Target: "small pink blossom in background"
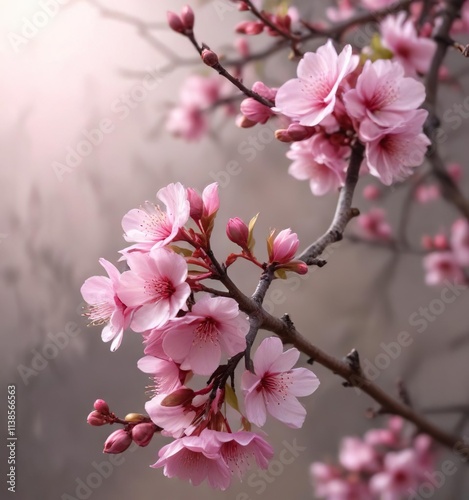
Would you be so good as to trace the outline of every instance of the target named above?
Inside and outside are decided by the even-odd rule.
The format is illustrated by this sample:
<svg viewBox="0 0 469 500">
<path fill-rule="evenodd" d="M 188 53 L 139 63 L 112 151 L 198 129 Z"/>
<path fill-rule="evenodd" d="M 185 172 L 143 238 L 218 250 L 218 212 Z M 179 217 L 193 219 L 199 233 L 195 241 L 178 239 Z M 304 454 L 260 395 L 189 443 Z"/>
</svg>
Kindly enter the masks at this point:
<svg viewBox="0 0 469 500">
<path fill-rule="evenodd" d="M 278 89 L 275 110 L 297 121 L 302 125 L 311 126 L 317 125 L 334 111 L 337 91 L 343 80 L 357 67 L 359 60 L 358 56 L 352 55 L 352 49 L 350 45 L 345 45 L 339 56 L 330 40 L 326 44 L 318 48 L 316 53 L 306 53 L 299 63 L 297 70 L 298 78 L 289 80 Z"/>
<path fill-rule="evenodd" d="M 460 265 L 465 267 L 469 265 L 469 223 L 464 219 L 460 219 L 453 223 L 451 230 L 451 237 L 450 241 L 452 250 L 457 261 Z"/>
<path fill-rule="evenodd" d="M 292 369 L 298 359 L 300 354 L 296 348 L 283 352 L 283 345 L 280 339 L 275 337 L 265 338 L 254 354 L 253 361 L 255 374 L 248 371 L 243 372 L 241 385 L 245 400 L 246 416 L 251 422 L 260 427 L 264 425 L 266 421 L 267 413 L 292 428 L 301 428 L 306 416 L 306 409 L 298 402 L 297 397 L 307 396 L 313 393 L 319 386 L 319 381 L 313 372 L 305 368 Z"/>
<path fill-rule="evenodd" d="M 202 110 L 195 106 L 179 106 L 170 110 L 166 124 L 166 129 L 175 136 L 188 141 L 193 141 L 199 139 L 204 136 L 208 129 L 208 123 L 207 118 Z"/>
<path fill-rule="evenodd" d="M 464 273 L 453 252 L 449 251 L 444 252 L 434 252 L 424 257 L 423 262 L 424 268 L 426 273 L 425 278 L 426 285 L 440 285 L 448 281 L 461 284 L 466 283 L 466 279 Z"/>
<path fill-rule="evenodd" d="M 206 77 L 199 75 L 190 75 L 185 79 L 180 91 L 180 104 L 188 107 L 192 106 L 204 109 L 210 106 L 218 100 L 221 96 L 222 89 L 225 84 L 223 80 L 218 77 L 218 75 L 213 75 Z"/>
<path fill-rule="evenodd" d="M 269 262 L 275 262 L 281 264 L 286 264 L 292 260 L 293 260 L 297 252 L 299 245 L 299 241 L 296 233 L 293 233 L 290 228 L 280 231 L 273 240 L 272 245 L 268 245 L 269 255 Z"/>
<path fill-rule="evenodd" d="M 449 174 L 456 183 L 460 182 L 462 179 L 463 175 L 463 171 L 462 167 L 459 163 L 453 162 L 454 163 L 449 163 L 446 167 Z"/>
<path fill-rule="evenodd" d="M 121 344 L 124 330 L 129 327 L 132 313 L 132 309 L 126 306 L 119 297 L 117 293 L 121 275 L 115 266 L 106 260 L 102 258 L 99 261 L 110 277 L 98 276 L 94 276 L 87 279 L 81 288 L 81 294 L 89 306 L 87 314 L 92 324 L 105 324 L 102 333 L 102 341 L 107 342 L 112 340 L 111 347 L 111 351 L 115 351 Z"/>
<path fill-rule="evenodd" d="M 386 219 L 384 210 L 379 208 L 372 208 L 369 212 L 361 214 L 357 219 L 357 222 L 360 234 L 365 238 L 373 240 L 377 240 L 390 241 L 392 234 L 392 229 Z"/>
<path fill-rule="evenodd" d="M 377 186 L 373 184 L 369 184 L 363 188 L 363 192 L 362 193 L 364 198 L 370 201 L 374 201 L 378 200 L 381 196 L 382 192 L 380 188 Z"/>
<path fill-rule="evenodd" d="M 406 76 L 416 76 L 418 72 L 423 74 L 427 72 L 430 66 L 436 47 L 436 43 L 432 40 L 427 38 L 419 37 L 411 19 L 406 19 L 406 12 L 401 12 L 394 16 L 387 16 L 380 24 L 380 28 L 383 45 L 393 52 L 395 60 L 399 61 L 403 65 Z"/>
<path fill-rule="evenodd" d="M 374 472 L 378 470 L 379 466 L 378 456 L 374 448 L 369 444 L 357 437 L 346 437 L 342 440 L 339 452 L 339 463 L 345 468 L 351 471 L 357 472 L 361 471 L 370 472 Z"/>
<path fill-rule="evenodd" d="M 246 98 L 241 102 L 240 109 L 241 112 L 250 122 L 264 124 L 275 114 L 269 107 L 262 104 L 252 98 Z M 272 101 L 274 101 L 277 93 L 277 89 L 268 87 L 262 82 L 258 81 L 252 86 L 252 90 L 263 97 Z"/>
<path fill-rule="evenodd" d="M 411 489 L 418 487 L 421 473 L 415 450 L 411 449 L 407 449 L 397 452 L 391 452 L 386 455 L 384 459 L 384 470 L 374 475 L 370 481 L 370 487 L 372 492 L 384 500 L 399 500 Z"/>
<path fill-rule="evenodd" d="M 431 202 L 436 200 L 440 198 L 440 190 L 438 185 L 432 184 L 428 184 L 426 185 L 422 185 L 418 186 L 414 194 L 414 196 L 417 202 L 423 204 Z"/>
<path fill-rule="evenodd" d="M 381 127 L 392 127 L 407 119 L 407 111 L 418 108 L 423 102 L 425 98 L 425 90 L 424 85 L 413 78 L 404 77 L 404 69 L 399 62 L 384 60 L 379 60 L 372 62 L 368 60 L 357 80 L 356 87 L 345 93 L 343 97 L 347 112 L 360 123 L 369 120 Z"/>
<path fill-rule="evenodd" d="M 430 144 L 430 140 L 422 131 L 428 112 L 420 109 L 415 111 L 409 111 L 404 121 L 391 128 L 384 129 L 369 121 L 364 121 L 361 125 L 359 131 L 360 139 L 366 143 L 366 156 L 367 164 L 371 174 L 377 177 L 386 185 L 390 185 L 396 181 L 402 181 L 413 173 L 413 169 L 422 164 L 427 148 Z"/>
<path fill-rule="evenodd" d="M 372 10 L 381 9 L 395 3 L 395 0 L 360 0 L 364 7 L 365 7 Z"/>
<path fill-rule="evenodd" d="M 314 195 L 321 196 L 331 191 L 339 188 L 343 183 L 345 178 L 346 158 L 350 152 L 350 148 L 343 146 L 338 146 L 331 143 L 325 134 L 318 133 L 309 139 L 292 143 L 290 149 L 287 153 L 287 157 L 293 161 L 288 170 L 290 175 L 299 180 L 309 180 L 311 190 Z"/>
<path fill-rule="evenodd" d="M 230 298 L 205 296 L 197 301 L 192 308 L 191 312 L 187 313 L 184 317 L 175 319 L 169 323 L 163 341 L 163 347 L 168 356 L 180 364 L 182 370 L 192 370 L 195 374 L 206 375 L 212 374 L 219 365 L 223 353 L 232 356 L 246 349 L 246 342 L 245 337 L 249 329 L 249 324 L 246 317 L 239 312 L 239 307 L 236 301 Z"/>
<path fill-rule="evenodd" d="M 336 22 L 344 21 L 350 18 L 356 11 L 356 10 L 351 0 L 337 0 L 337 7 L 328 7 L 326 10 L 326 14 L 327 18 L 331 21 Z"/>
<path fill-rule="evenodd" d="M 124 232 L 124 239 L 129 242 L 135 242 L 137 243 L 121 251 L 124 256 L 134 251 L 147 252 L 154 248 L 163 247 L 175 239 L 180 229 L 185 225 L 188 220 L 190 212 L 190 206 L 186 190 L 180 182 L 170 184 L 158 191 L 157 196 L 164 204 L 167 210 L 163 212 L 160 207 L 148 202 L 142 208 L 130 210 L 123 218 L 122 225 Z"/>
<path fill-rule="evenodd" d="M 179 311 L 187 309 L 186 302 L 191 292 L 190 287 L 185 281 L 187 277 L 187 265 L 184 258 L 166 249 L 160 248 L 155 248 L 148 254 L 137 252 L 131 253 L 126 257 L 131 270 L 122 274 L 118 291 L 119 297 L 130 306 L 138 308 L 134 311 L 131 327 L 134 331 L 141 332 L 164 325 L 169 319 L 174 318 Z"/>
<path fill-rule="evenodd" d="M 222 458 L 220 452 L 220 443 L 213 436 L 215 432 L 206 429 L 198 436 L 186 436 L 174 441 L 160 449 L 159 454 L 159 459 L 152 467 L 157 468 L 164 467 L 164 475 L 169 478 L 176 477 L 183 480 L 189 481 L 192 485 L 196 486 L 207 480 L 210 486 L 217 489 L 225 490 L 229 487 L 231 480 L 231 473 L 226 463 Z"/>
</svg>

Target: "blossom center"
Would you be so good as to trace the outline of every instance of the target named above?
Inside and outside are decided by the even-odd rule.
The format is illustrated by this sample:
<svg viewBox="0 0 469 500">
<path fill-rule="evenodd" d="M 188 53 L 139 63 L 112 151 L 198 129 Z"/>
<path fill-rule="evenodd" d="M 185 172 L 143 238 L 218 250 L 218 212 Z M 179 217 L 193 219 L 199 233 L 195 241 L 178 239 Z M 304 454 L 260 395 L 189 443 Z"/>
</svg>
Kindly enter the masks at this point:
<svg viewBox="0 0 469 500">
<path fill-rule="evenodd" d="M 144 288 L 146 293 L 152 297 L 156 301 L 158 301 L 170 298 L 176 291 L 174 286 L 172 282 L 166 277 L 161 278 L 154 278 L 150 280 L 145 282 Z"/>
<path fill-rule="evenodd" d="M 207 318 L 199 324 L 196 328 L 194 338 L 194 343 L 212 343 L 217 345 L 219 342 L 219 333 L 216 322 L 211 318 Z"/>
<path fill-rule="evenodd" d="M 163 240 L 171 234 L 171 224 L 166 214 L 157 206 L 148 203 L 145 209 L 145 216 L 140 225 L 141 230 L 147 238 L 154 240 Z"/>
</svg>

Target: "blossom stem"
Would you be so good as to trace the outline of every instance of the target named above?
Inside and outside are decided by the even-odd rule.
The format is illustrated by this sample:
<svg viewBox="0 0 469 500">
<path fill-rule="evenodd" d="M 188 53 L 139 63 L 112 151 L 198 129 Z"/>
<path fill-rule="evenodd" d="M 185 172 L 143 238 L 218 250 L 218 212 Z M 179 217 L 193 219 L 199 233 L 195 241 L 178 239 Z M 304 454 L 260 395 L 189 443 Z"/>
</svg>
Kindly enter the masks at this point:
<svg viewBox="0 0 469 500">
<path fill-rule="evenodd" d="M 331 244 L 341 240 L 346 226 L 351 219 L 359 214 L 357 209 L 352 208 L 353 197 L 359 174 L 360 167 L 363 160 L 364 152 L 364 147 L 358 140 L 352 148 L 352 153 L 347 171 L 344 187 L 341 189 L 334 217 L 329 229 L 318 239 L 296 258 L 303 261 L 308 265 L 314 265 L 318 256 Z"/>
</svg>

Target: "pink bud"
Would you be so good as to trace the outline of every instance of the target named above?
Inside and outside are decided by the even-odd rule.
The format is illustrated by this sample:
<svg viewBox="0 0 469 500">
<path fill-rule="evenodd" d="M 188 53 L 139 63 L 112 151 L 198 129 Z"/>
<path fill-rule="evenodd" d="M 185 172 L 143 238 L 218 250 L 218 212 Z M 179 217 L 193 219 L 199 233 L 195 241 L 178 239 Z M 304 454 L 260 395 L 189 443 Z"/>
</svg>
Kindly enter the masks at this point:
<svg viewBox="0 0 469 500">
<path fill-rule="evenodd" d="M 247 226 L 240 218 L 236 217 L 234 218 L 230 218 L 227 224 L 226 229 L 226 233 L 229 239 L 233 242 L 238 245 L 242 248 L 246 250 L 248 247 L 249 230 Z"/>
<path fill-rule="evenodd" d="M 275 136 L 278 141 L 285 143 L 289 143 L 293 142 L 292 138 L 291 138 L 289 133 L 287 129 L 279 129 L 275 131 Z"/>
<path fill-rule="evenodd" d="M 103 452 L 110 454 L 118 454 L 123 452 L 129 447 L 132 442 L 132 438 L 129 432 L 121 429 L 115 431 L 110 435 L 105 442 Z"/>
<path fill-rule="evenodd" d="M 103 400 L 101 399 L 97 399 L 93 405 L 95 410 L 100 413 L 104 415 L 108 415 L 110 412 L 108 404 Z"/>
<path fill-rule="evenodd" d="M 204 49 L 201 54 L 201 57 L 204 63 L 208 66 L 213 67 L 215 66 L 220 62 L 216 53 L 208 49 Z"/>
<path fill-rule="evenodd" d="M 173 31 L 180 33 L 184 33 L 185 29 L 183 22 L 179 16 L 173 12 L 169 11 L 167 13 L 167 18 L 168 24 Z"/>
<path fill-rule="evenodd" d="M 192 30 L 194 26 L 194 19 L 195 21 L 194 13 L 191 7 L 187 5 L 182 8 L 181 15 L 181 19 L 184 26 L 187 30 Z"/>
<path fill-rule="evenodd" d="M 449 174 L 456 183 L 462 180 L 462 168 L 460 164 L 458 163 L 449 163 L 447 166 L 447 170 Z"/>
<path fill-rule="evenodd" d="M 257 35 L 261 33 L 264 29 L 264 25 L 262 22 L 248 21 L 243 21 L 236 26 L 235 30 L 237 33 L 249 35 Z"/>
<path fill-rule="evenodd" d="M 435 236 L 433 240 L 434 248 L 438 250 L 447 250 L 449 247 L 449 243 L 447 237 L 443 234 L 439 234 Z"/>
<path fill-rule="evenodd" d="M 237 50 L 239 54 L 243 57 L 248 57 L 250 54 L 249 44 L 247 40 L 246 39 L 242 37 L 238 37 L 234 42 L 236 50 Z"/>
<path fill-rule="evenodd" d="M 155 432 L 156 428 L 155 424 L 151 423 L 144 423 L 138 424 L 132 428 L 131 434 L 133 441 L 139 446 L 143 447 L 147 446 L 150 442 Z"/>
<path fill-rule="evenodd" d="M 378 186 L 371 184 L 368 185 L 363 188 L 363 197 L 369 201 L 373 201 L 379 199 L 381 195 L 381 191 Z"/>
<path fill-rule="evenodd" d="M 285 264 L 291 261 L 295 256 L 299 246 L 299 241 L 296 233 L 293 233 L 289 228 L 279 232 L 279 233 L 271 243 L 272 234 L 268 241 L 269 262 L 275 262 L 279 264 Z"/>
<path fill-rule="evenodd" d="M 106 425 L 108 422 L 106 417 L 101 413 L 95 410 L 90 413 L 87 418 L 87 423 L 90 425 L 95 426 L 99 426 Z"/>
<path fill-rule="evenodd" d="M 293 141 L 301 141 L 312 136 L 314 133 L 314 128 L 310 127 L 306 127 L 298 123 L 294 123 L 289 126 L 287 130 L 290 137 Z"/>
<path fill-rule="evenodd" d="M 187 188 L 187 194 L 190 206 L 190 216 L 194 221 L 198 221 L 202 218 L 203 212 L 203 202 L 202 198 L 197 191 L 192 188 Z"/>
<path fill-rule="evenodd" d="M 256 125 L 256 122 L 254 122 L 245 117 L 245 116 L 241 114 L 237 116 L 235 121 L 236 125 L 240 128 L 250 128 Z"/>
</svg>

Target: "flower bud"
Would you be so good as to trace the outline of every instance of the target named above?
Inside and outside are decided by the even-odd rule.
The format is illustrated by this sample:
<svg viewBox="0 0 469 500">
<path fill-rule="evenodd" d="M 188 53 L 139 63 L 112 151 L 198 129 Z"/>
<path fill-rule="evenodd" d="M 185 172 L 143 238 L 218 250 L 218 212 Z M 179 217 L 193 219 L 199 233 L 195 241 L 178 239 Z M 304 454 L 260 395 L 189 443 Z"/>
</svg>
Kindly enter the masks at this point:
<svg viewBox="0 0 469 500">
<path fill-rule="evenodd" d="M 95 410 L 100 413 L 104 415 L 108 415 L 110 412 L 108 404 L 103 400 L 101 399 L 97 399 L 93 405 Z"/>
<path fill-rule="evenodd" d="M 262 22 L 248 21 L 243 21 L 236 26 L 235 30 L 237 33 L 249 35 L 257 35 L 261 33 L 264 29 L 264 25 Z"/>
<path fill-rule="evenodd" d="M 447 237 L 443 234 L 437 234 L 433 239 L 433 244 L 435 249 L 440 250 L 445 250 L 449 249 L 450 246 Z"/>
<path fill-rule="evenodd" d="M 143 447 L 147 446 L 150 442 L 155 432 L 156 427 L 153 423 L 149 422 L 150 423 L 140 423 L 133 427 L 131 434 L 133 441 L 139 446 Z"/>
<path fill-rule="evenodd" d="M 287 130 L 289 135 L 293 141 L 301 141 L 312 136 L 314 133 L 314 128 L 310 127 L 306 127 L 298 123 L 290 124 Z"/>
<path fill-rule="evenodd" d="M 279 232 L 279 234 L 273 239 L 273 231 L 267 241 L 269 257 L 269 262 L 275 262 L 281 264 L 286 264 L 292 260 L 296 254 L 299 246 L 299 241 L 296 233 L 293 233 L 290 229 L 286 229 Z"/>
<path fill-rule="evenodd" d="M 198 221 L 202 218 L 203 212 L 203 202 L 202 198 L 196 190 L 192 188 L 187 188 L 187 194 L 190 206 L 190 216 L 194 221 Z"/>
<path fill-rule="evenodd" d="M 275 132 L 275 136 L 278 141 L 285 143 L 289 143 L 293 142 L 292 138 L 291 138 L 287 129 L 277 129 Z"/>
<path fill-rule="evenodd" d="M 87 423 L 90 425 L 95 426 L 99 426 L 106 425 L 108 422 L 106 417 L 101 413 L 95 410 L 90 413 L 87 418 Z"/>
<path fill-rule="evenodd" d="M 202 61 L 208 66 L 213 67 L 215 66 L 220 62 L 216 53 L 209 49 L 204 49 L 201 54 Z"/>
<path fill-rule="evenodd" d="M 144 415 L 136 413 L 130 413 L 126 415 L 124 419 L 126 422 L 133 423 L 141 422 L 141 421 L 145 420 L 146 417 Z"/>
<path fill-rule="evenodd" d="M 250 128 L 256 125 L 256 122 L 254 122 L 250 120 L 240 113 L 236 118 L 235 122 L 237 127 L 242 128 Z"/>
<path fill-rule="evenodd" d="M 184 33 L 185 29 L 183 22 L 179 16 L 173 12 L 169 11 L 167 13 L 167 19 L 169 27 L 174 31 L 178 33 Z"/>
<path fill-rule="evenodd" d="M 249 235 L 249 230 L 247 225 L 240 218 L 236 217 L 234 218 L 230 218 L 227 224 L 226 229 L 226 233 L 229 239 L 236 244 L 240 246 L 243 250 L 247 250 L 248 241 Z"/>
<path fill-rule="evenodd" d="M 181 15 L 181 19 L 184 26 L 187 30 L 192 30 L 194 26 L 195 17 L 192 8 L 187 5 L 182 8 Z"/>
<path fill-rule="evenodd" d="M 107 439 L 104 445 L 104 453 L 114 454 L 118 454 L 123 452 L 129 447 L 132 442 L 132 438 L 129 432 L 122 429 L 120 429 L 113 432 Z"/>
<path fill-rule="evenodd" d="M 375 185 L 372 184 L 366 185 L 363 190 L 363 196 L 366 200 L 373 201 L 379 199 L 381 195 L 381 191 L 379 187 Z"/>
</svg>

